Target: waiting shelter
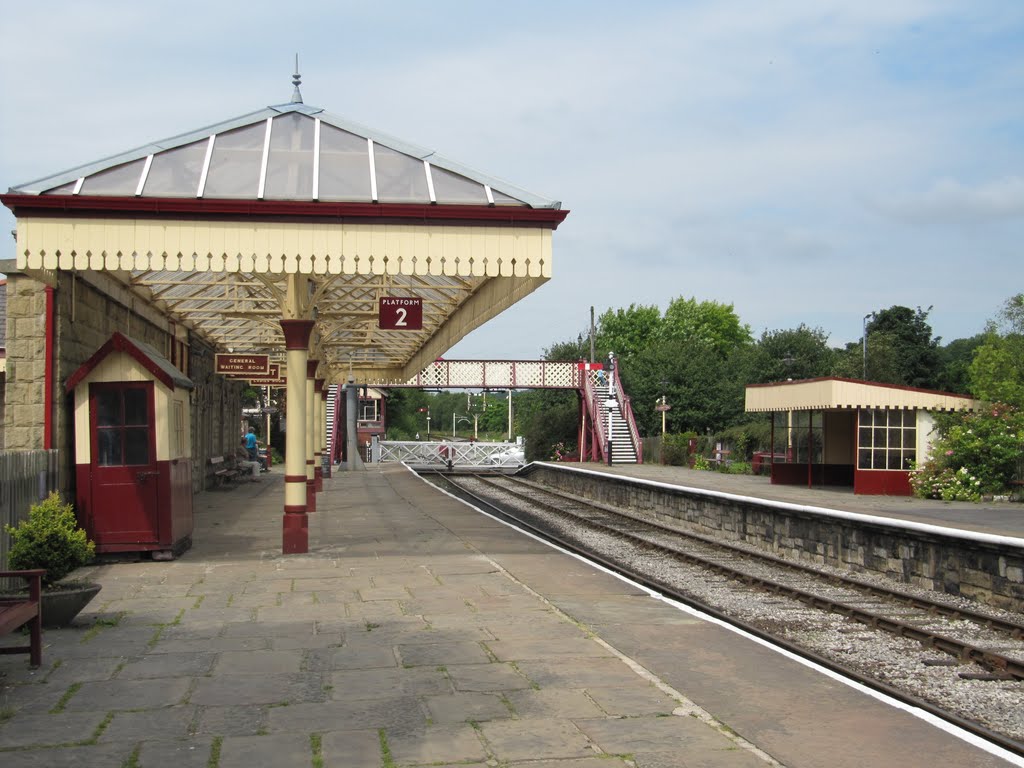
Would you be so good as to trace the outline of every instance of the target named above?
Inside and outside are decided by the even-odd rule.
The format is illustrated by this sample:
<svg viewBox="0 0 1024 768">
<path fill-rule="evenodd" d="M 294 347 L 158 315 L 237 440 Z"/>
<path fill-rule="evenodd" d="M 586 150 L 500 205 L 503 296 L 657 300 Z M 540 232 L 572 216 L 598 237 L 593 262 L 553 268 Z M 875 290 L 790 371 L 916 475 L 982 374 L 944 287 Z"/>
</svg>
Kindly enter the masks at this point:
<svg viewBox="0 0 1024 768">
<path fill-rule="evenodd" d="M 292 100 L 10 188 L 0 199 L 17 217 L 17 261 L 0 264 L 9 277 L 5 441 L 7 450 L 74 445 L 72 408 L 62 395 L 66 381 L 117 332 L 150 346 L 196 386 L 190 394 L 193 490 L 199 490 L 210 457 L 232 453 L 237 440 L 244 378 L 217 374 L 214 360 L 223 353 L 265 358 L 276 368 L 275 384 L 286 389 L 287 414 L 283 548 L 286 553 L 307 551 L 309 514 L 315 512 L 319 465 L 325 450 L 324 384 L 407 381 L 469 333 L 543 285 L 552 275 L 552 233 L 568 214 L 559 203 L 474 170 L 428 150 L 303 103 L 296 72 Z M 62 477 L 72 477 L 69 457 L 64 457 Z M 45 147 L 18 150 L 45 154 Z"/>
<path fill-rule="evenodd" d="M 750 385 L 745 388 L 745 411 L 771 413 L 771 480 L 772 484 L 852 486 L 855 494 L 912 495 L 908 477 L 915 462 L 924 460 L 934 439 L 934 413 L 976 410 L 979 402 L 967 396 L 896 385 L 833 377 L 812 379 Z"/>
</svg>

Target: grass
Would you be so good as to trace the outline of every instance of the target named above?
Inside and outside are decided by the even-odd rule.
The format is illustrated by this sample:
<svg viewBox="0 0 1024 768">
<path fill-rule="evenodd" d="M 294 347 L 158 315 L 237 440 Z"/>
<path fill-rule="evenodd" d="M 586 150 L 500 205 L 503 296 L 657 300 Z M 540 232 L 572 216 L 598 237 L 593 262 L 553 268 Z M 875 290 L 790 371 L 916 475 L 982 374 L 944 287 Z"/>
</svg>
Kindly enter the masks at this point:
<svg viewBox="0 0 1024 768">
<path fill-rule="evenodd" d="M 388 744 L 385 730 L 382 728 L 378 730 L 378 734 L 382 755 L 382 768 L 395 768 L 396 764 L 395 763 Z"/>
<path fill-rule="evenodd" d="M 223 736 L 216 736 L 211 745 L 210 755 L 207 762 L 207 768 L 218 768 L 223 741 Z"/>
<path fill-rule="evenodd" d="M 67 704 L 74 695 L 79 691 L 82 686 L 82 682 L 77 682 L 72 684 L 53 708 L 48 712 L 51 714 L 58 714 L 64 711 Z"/>
<path fill-rule="evenodd" d="M 324 765 L 322 751 L 322 735 L 319 733 L 312 733 L 310 736 L 310 745 L 312 753 L 312 768 L 323 768 Z"/>
</svg>

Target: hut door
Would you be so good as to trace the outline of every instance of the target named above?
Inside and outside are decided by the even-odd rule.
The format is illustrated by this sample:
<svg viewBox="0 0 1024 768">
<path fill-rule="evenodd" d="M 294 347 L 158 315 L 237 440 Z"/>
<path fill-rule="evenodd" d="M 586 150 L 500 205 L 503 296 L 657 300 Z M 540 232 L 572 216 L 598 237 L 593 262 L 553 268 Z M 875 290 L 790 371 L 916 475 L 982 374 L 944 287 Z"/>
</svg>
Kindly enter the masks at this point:
<svg viewBox="0 0 1024 768">
<path fill-rule="evenodd" d="M 113 382 L 90 384 L 91 496 L 92 532 L 97 544 L 130 544 L 158 541 L 159 474 L 156 465 L 154 398 L 153 382 Z"/>
</svg>

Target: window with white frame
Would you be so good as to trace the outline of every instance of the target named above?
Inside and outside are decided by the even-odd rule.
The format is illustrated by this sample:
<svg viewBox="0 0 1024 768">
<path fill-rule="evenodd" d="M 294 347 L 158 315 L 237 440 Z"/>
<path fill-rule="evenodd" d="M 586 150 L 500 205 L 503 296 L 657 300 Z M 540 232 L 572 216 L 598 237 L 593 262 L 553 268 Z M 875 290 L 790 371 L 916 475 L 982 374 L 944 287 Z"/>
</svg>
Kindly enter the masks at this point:
<svg viewBox="0 0 1024 768">
<path fill-rule="evenodd" d="M 858 436 L 858 468 L 864 470 L 908 470 L 916 458 L 917 431 L 916 426 L 916 410 L 880 409 L 861 409 L 859 413 Z"/>
</svg>

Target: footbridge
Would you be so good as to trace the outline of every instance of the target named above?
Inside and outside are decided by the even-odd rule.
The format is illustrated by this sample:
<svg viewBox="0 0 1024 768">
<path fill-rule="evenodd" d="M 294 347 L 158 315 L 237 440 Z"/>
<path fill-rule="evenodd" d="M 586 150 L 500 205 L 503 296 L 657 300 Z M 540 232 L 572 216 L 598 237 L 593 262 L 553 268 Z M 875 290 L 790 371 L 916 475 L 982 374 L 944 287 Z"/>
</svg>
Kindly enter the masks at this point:
<svg viewBox="0 0 1024 768">
<path fill-rule="evenodd" d="M 581 460 L 617 463 L 642 463 L 642 447 L 630 401 L 622 386 L 616 365 L 606 369 L 602 364 L 579 361 L 491 360 L 454 360 L 438 359 L 407 380 L 371 380 L 366 383 L 377 388 L 468 389 L 554 389 L 578 391 L 580 404 L 579 443 Z"/>
</svg>

